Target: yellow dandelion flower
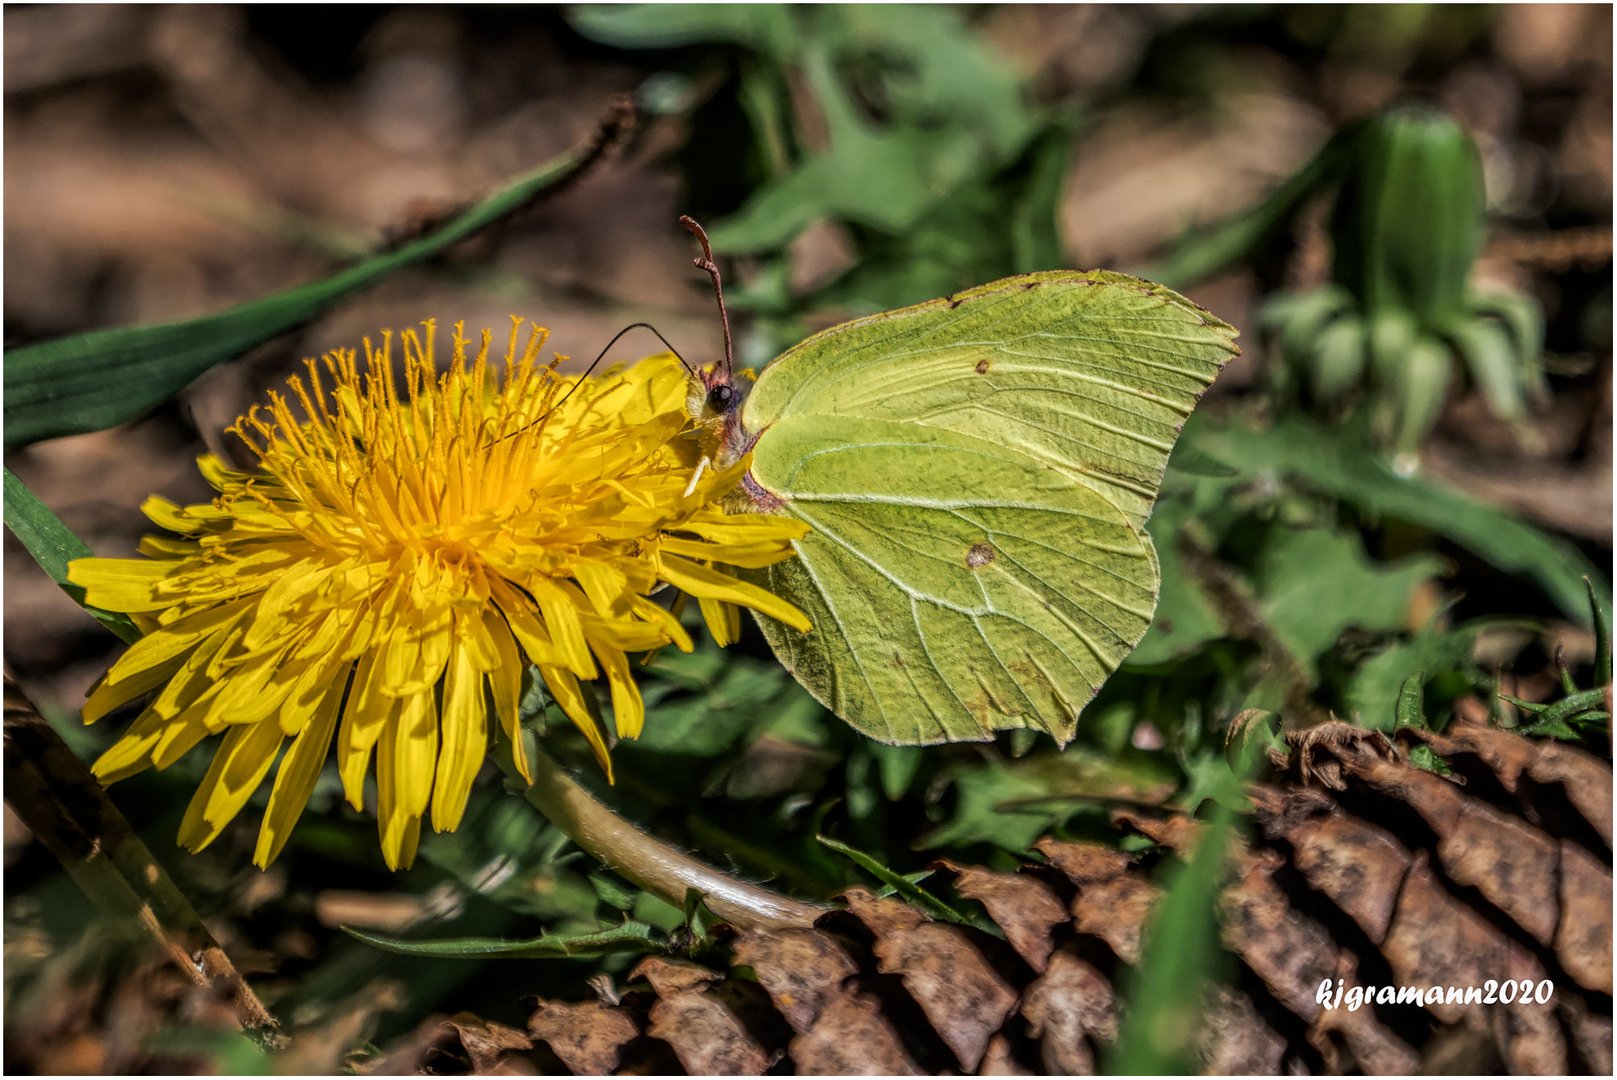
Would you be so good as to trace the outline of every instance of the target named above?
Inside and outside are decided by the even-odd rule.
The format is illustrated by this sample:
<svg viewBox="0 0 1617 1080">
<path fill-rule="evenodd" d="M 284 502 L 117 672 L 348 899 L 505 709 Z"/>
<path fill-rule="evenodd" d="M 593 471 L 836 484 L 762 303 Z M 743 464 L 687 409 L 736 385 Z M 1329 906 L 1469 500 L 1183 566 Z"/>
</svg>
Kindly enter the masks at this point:
<svg viewBox="0 0 1617 1080">
<path fill-rule="evenodd" d="M 693 643 L 675 615 L 651 596 L 665 585 L 696 598 L 717 640 L 734 640 L 740 604 L 806 631 L 802 612 L 728 569 L 764 567 L 787 557 L 804 528 L 788 519 L 729 510 L 745 464 L 695 475 L 684 373 L 666 354 L 600 377 L 563 376 L 537 361 L 547 333 L 513 318 L 502 380 L 489 364 L 490 331 L 474 349 L 457 323 L 447 372 L 435 369 L 433 323 L 399 335 L 404 375 L 394 376 L 391 331 L 365 344 L 363 369 L 352 349 L 329 353 L 231 428 L 257 455 L 257 469 L 237 472 L 210 455 L 198 462 L 217 495 L 212 504 L 183 507 L 154 496 L 142 510 L 174 537 L 146 537 L 138 559 L 91 558 L 73 562 L 68 576 L 95 606 L 130 614 L 145 632 L 90 693 L 82 714 L 89 723 L 146 694 L 151 699 L 127 731 L 93 766 L 104 782 L 172 764 L 209 735 L 224 735 L 182 823 L 179 842 L 195 852 L 214 840 L 279 761 L 253 861 L 266 867 L 282 849 L 333 746 L 345 794 L 358 810 L 374 751 L 382 853 L 393 869 L 412 863 L 424 814 L 438 832 L 457 827 L 486 750 L 490 709 L 515 748 L 519 770 L 528 773 L 517 728 L 520 678 L 530 662 L 564 712 L 585 733 L 610 777 L 606 735 L 592 718 L 580 680 L 607 678 L 618 736 L 635 737 L 645 716 L 628 655 L 671 644 L 689 651 Z"/>
</svg>

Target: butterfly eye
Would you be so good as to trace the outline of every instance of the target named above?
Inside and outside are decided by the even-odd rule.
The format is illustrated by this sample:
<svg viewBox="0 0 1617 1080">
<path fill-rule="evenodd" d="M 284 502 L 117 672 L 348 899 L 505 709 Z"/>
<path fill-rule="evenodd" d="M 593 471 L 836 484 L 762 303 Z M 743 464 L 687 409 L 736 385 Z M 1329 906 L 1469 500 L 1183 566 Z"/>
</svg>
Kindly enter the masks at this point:
<svg viewBox="0 0 1617 1080">
<path fill-rule="evenodd" d="M 707 405 L 713 412 L 724 413 L 728 411 L 734 403 L 736 396 L 734 388 L 730 384 L 721 383 L 710 388 L 707 397 Z"/>
</svg>

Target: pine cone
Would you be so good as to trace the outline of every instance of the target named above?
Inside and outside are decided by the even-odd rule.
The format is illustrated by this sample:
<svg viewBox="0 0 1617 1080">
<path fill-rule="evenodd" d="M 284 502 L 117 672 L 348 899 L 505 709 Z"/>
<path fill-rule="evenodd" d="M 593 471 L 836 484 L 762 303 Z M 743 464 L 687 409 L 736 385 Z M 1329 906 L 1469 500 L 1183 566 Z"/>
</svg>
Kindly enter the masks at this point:
<svg viewBox="0 0 1617 1080">
<path fill-rule="evenodd" d="M 1251 787 L 1254 810 L 1247 837 L 1233 852 L 1218 906 L 1224 947 L 1238 959 L 1231 983 L 1209 991 L 1200 1027 L 1199 1061 L 1209 1073 L 1611 1072 L 1611 769 L 1583 751 L 1478 725 L 1457 724 L 1445 735 L 1405 732 L 1401 748 L 1377 733 L 1333 723 L 1295 737 L 1281 779 Z M 463 1016 L 444 1030 L 427 1067 L 510 1068 L 509 1054 L 531 1054 L 528 1066 L 586 1073 L 686 1071 L 693 1074 L 818 1073 L 1092 1073 L 1103 1067 L 1119 1027 L 1119 996 L 1160 893 L 1150 863 L 1105 845 L 1046 840 L 1037 846 L 1049 862 L 1009 873 L 939 863 L 958 895 L 979 902 L 1005 938 L 931 919 L 908 904 L 855 889 L 813 928 L 741 932 L 731 940 L 727 972 L 664 956 L 645 959 L 630 975 L 631 992 L 579 1003 L 540 1001 L 524 1033 Z M 1368 1004 L 1356 1010 L 1324 1007 L 1316 995 L 1340 978 L 1345 987 L 1481 986 L 1488 980 L 1554 981 L 1548 1004 Z M 1188 858 L 1204 826 L 1184 815 L 1117 815 L 1118 825 L 1156 840 L 1158 852 Z M 1454 771 L 1446 778 L 1409 764 L 1405 751 L 1424 742 Z"/>
</svg>

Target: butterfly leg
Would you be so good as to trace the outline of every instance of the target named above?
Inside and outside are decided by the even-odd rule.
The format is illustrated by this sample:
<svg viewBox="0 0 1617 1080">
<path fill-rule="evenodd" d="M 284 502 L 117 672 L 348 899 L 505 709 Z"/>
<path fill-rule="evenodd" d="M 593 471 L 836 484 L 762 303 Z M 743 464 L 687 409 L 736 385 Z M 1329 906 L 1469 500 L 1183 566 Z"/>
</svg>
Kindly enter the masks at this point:
<svg viewBox="0 0 1617 1080">
<path fill-rule="evenodd" d="M 684 497 L 688 497 L 693 494 L 699 481 L 709 464 L 710 458 L 704 455 L 701 459 L 687 487 L 684 492 Z"/>
</svg>

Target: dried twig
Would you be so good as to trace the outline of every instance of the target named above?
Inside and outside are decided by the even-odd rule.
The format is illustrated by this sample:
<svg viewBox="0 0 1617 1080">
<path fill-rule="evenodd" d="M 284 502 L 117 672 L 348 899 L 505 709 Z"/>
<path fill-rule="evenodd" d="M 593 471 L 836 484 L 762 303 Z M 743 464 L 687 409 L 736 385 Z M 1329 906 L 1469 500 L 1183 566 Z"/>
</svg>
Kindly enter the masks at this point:
<svg viewBox="0 0 1617 1080">
<path fill-rule="evenodd" d="M 241 1026 L 268 1042 L 279 1042 L 278 1023 L 237 970 L 187 900 L 108 797 L 99 782 L 42 717 L 21 691 L 7 678 L 4 695 L 4 766 L 5 800 L 35 837 L 49 849 L 92 901 L 113 914 L 132 915 L 190 980 L 199 986 L 229 992 Z"/>
</svg>

